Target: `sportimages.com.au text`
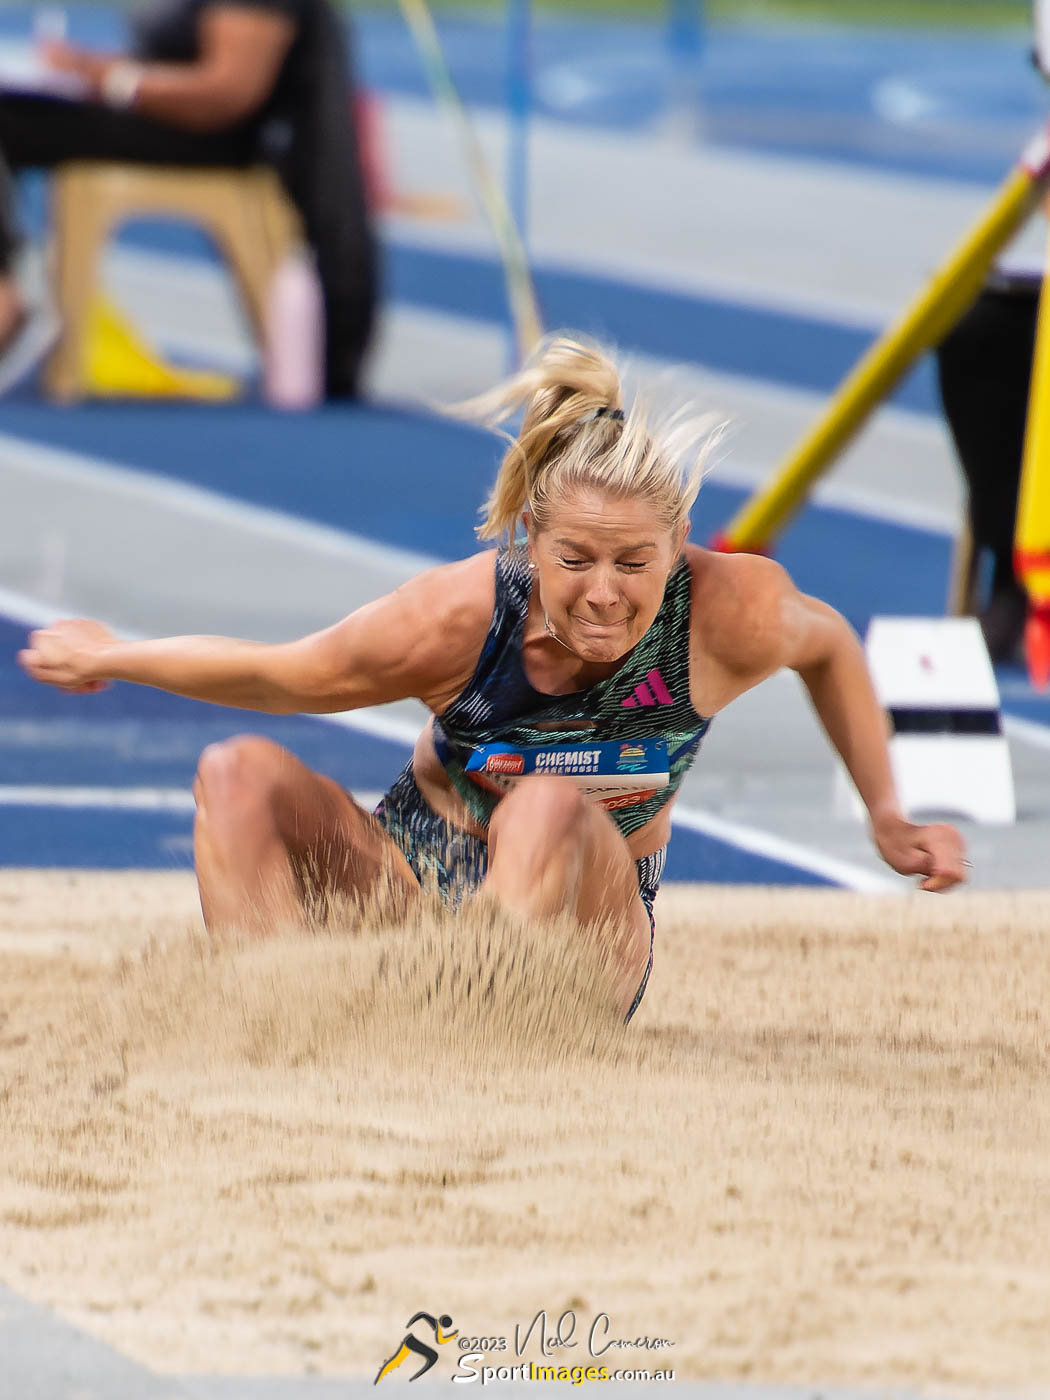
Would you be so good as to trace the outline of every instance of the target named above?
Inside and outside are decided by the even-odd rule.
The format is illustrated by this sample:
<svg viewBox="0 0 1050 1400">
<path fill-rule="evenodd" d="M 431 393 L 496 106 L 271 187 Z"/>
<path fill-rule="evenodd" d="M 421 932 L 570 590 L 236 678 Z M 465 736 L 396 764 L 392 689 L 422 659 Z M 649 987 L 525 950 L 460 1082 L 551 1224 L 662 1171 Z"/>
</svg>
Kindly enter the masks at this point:
<svg viewBox="0 0 1050 1400">
<path fill-rule="evenodd" d="M 407 1379 L 415 1380 L 429 1372 L 439 1360 L 439 1349 L 456 1339 L 459 1353 L 451 1380 L 462 1383 L 517 1380 L 526 1381 L 556 1380 L 578 1385 L 593 1381 L 621 1380 L 675 1380 L 675 1371 L 670 1369 L 614 1369 L 605 1364 L 594 1364 L 599 1357 L 626 1349 L 653 1352 L 676 1345 L 670 1339 L 645 1335 L 628 1338 L 613 1336 L 609 1315 L 602 1311 L 594 1317 L 585 1337 L 590 1364 L 544 1364 L 521 1360 L 530 1343 L 538 1348 L 545 1363 L 549 1357 L 561 1362 L 560 1352 L 578 1347 L 576 1312 L 566 1308 L 552 1330 L 546 1310 L 541 1309 L 526 1326 L 515 1324 L 512 1339 L 505 1335 L 459 1331 L 451 1315 L 417 1311 L 409 1320 L 400 1346 L 382 1363 L 374 1381 L 377 1385 L 407 1362 L 420 1363 Z M 422 1324 L 433 1335 L 433 1341 L 423 1339 L 411 1329 Z"/>
<path fill-rule="evenodd" d="M 451 1378 L 454 1382 L 471 1383 L 480 1381 L 483 1385 L 491 1381 L 560 1381 L 578 1385 L 593 1381 L 626 1381 L 637 1380 L 654 1381 L 675 1380 L 674 1369 L 659 1369 L 652 1371 L 645 1369 L 621 1369 L 611 1370 L 605 1366 L 544 1366 L 531 1362 L 510 1366 L 476 1366 L 483 1358 L 481 1353 L 460 1354 L 457 1371 Z"/>
</svg>

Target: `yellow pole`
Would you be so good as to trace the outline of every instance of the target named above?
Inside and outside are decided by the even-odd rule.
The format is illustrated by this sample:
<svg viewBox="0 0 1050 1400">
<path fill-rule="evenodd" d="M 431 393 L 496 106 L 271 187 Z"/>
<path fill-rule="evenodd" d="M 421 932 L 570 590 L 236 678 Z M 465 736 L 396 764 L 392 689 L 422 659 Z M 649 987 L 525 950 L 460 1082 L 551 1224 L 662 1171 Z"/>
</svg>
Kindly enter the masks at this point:
<svg viewBox="0 0 1050 1400">
<path fill-rule="evenodd" d="M 499 184 L 486 158 L 479 139 L 446 62 L 434 22 L 425 0 L 400 0 L 401 8 L 411 31 L 438 101 L 444 103 L 456 122 L 475 187 L 497 241 L 502 262 L 519 360 L 526 359 L 543 335 L 542 319 L 525 248 Z"/>
<path fill-rule="evenodd" d="M 1016 575 L 1027 591 L 1030 605 L 1025 634 L 1026 659 L 1033 684 L 1044 690 L 1050 681 L 1050 291 L 1045 275 L 1040 295 L 1029 396 L 1015 535 L 1014 566 Z"/>
<path fill-rule="evenodd" d="M 828 407 L 768 483 L 753 494 L 712 544 L 723 551 L 762 551 L 803 502 L 807 492 L 876 406 L 923 351 L 938 342 L 974 299 L 995 256 L 1035 207 L 1050 173 L 1046 151 L 1040 149 L 1038 162 L 1025 160 L 1005 181 L 988 208 L 895 324 L 880 337 L 841 384 Z"/>
</svg>

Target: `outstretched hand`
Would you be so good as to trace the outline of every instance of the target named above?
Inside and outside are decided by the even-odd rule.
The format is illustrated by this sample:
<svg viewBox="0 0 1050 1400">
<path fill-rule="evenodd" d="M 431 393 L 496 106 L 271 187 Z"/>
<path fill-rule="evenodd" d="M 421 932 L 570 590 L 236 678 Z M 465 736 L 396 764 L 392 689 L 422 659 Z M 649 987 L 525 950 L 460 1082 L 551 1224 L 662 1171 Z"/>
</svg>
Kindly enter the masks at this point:
<svg viewBox="0 0 1050 1400">
<path fill-rule="evenodd" d="M 966 880 L 969 867 L 963 838 L 953 826 L 947 824 L 915 825 L 899 815 L 881 819 L 873 827 L 873 838 L 883 859 L 901 875 L 921 875 L 920 889 L 937 892 L 945 891 Z"/>
<path fill-rule="evenodd" d="M 18 653 L 17 662 L 32 678 L 72 694 L 91 694 L 105 689 L 110 682 L 98 673 L 103 650 L 117 639 L 101 623 L 85 619 L 58 620 L 46 628 L 36 630 L 29 635 L 27 647 Z"/>
</svg>

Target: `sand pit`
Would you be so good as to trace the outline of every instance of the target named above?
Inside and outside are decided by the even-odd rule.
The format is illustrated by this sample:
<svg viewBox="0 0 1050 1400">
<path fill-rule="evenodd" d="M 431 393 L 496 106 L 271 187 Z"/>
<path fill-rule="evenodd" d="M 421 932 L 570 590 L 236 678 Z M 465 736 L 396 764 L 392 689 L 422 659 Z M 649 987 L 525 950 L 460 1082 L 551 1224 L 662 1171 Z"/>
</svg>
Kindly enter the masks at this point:
<svg viewBox="0 0 1050 1400">
<path fill-rule="evenodd" d="M 499 920 L 452 923 L 428 916 L 409 929 L 370 928 L 212 951 L 204 941 L 188 876 L 0 873 L 0 1280 L 161 1372 L 327 1372 L 373 1376 L 416 1311 L 447 1312 L 465 1335 L 509 1337 L 538 1313 L 577 1312 L 575 1363 L 585 1362 L 591 1320 L 606 1312 L 609 1338 L 666 1337 L 673 1348 L 607 1352 L 609 1366 L 674 1366 L 677 1376 L 858 1382 L 1002 1391 L 1042 1385 L 1050 1375 L 1050 894 L 877 898 L 822 892 L 670 887 L 660 896 L 657 965 L 642 1009 L 626 1034 L 608 1022 L 587 956 L 566 957 L 564 933 L 528 936 Z M 454 1341 L 434 1374 L 452 1374 Z M 541 1360 L 534 1334 L 524 1358 Z"/>
</svg>

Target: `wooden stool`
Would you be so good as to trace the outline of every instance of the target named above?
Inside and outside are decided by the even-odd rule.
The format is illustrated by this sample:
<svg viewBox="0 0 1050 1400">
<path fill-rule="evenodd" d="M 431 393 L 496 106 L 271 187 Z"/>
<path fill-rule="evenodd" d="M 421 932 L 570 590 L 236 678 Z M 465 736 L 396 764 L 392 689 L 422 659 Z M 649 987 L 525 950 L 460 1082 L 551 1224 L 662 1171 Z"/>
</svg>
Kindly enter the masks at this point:
<svg viewBox="0 0 1050 1400">
<path fill-rule="evenodd" d="M 143 216 L 185 219 L 213 235 L 234 276 L 260 346 L 263 338 L 267 293 L 276 267 L 302 239 L 300 219 L 272 169 L 263 166 L 244 168 L 189 168 L 101 162 L 72 162 L 56 168 L 52 196 L 53 257 L 56 306 L 61 322 L 60 339 L 45 368 L 44 379 L 47 394 L 65 402 L 85 396 L 86 387 L 84 366 L 90 307 L 97 288 L 100 258 L 106 242 L 121 222 Z"/>
</svg>

